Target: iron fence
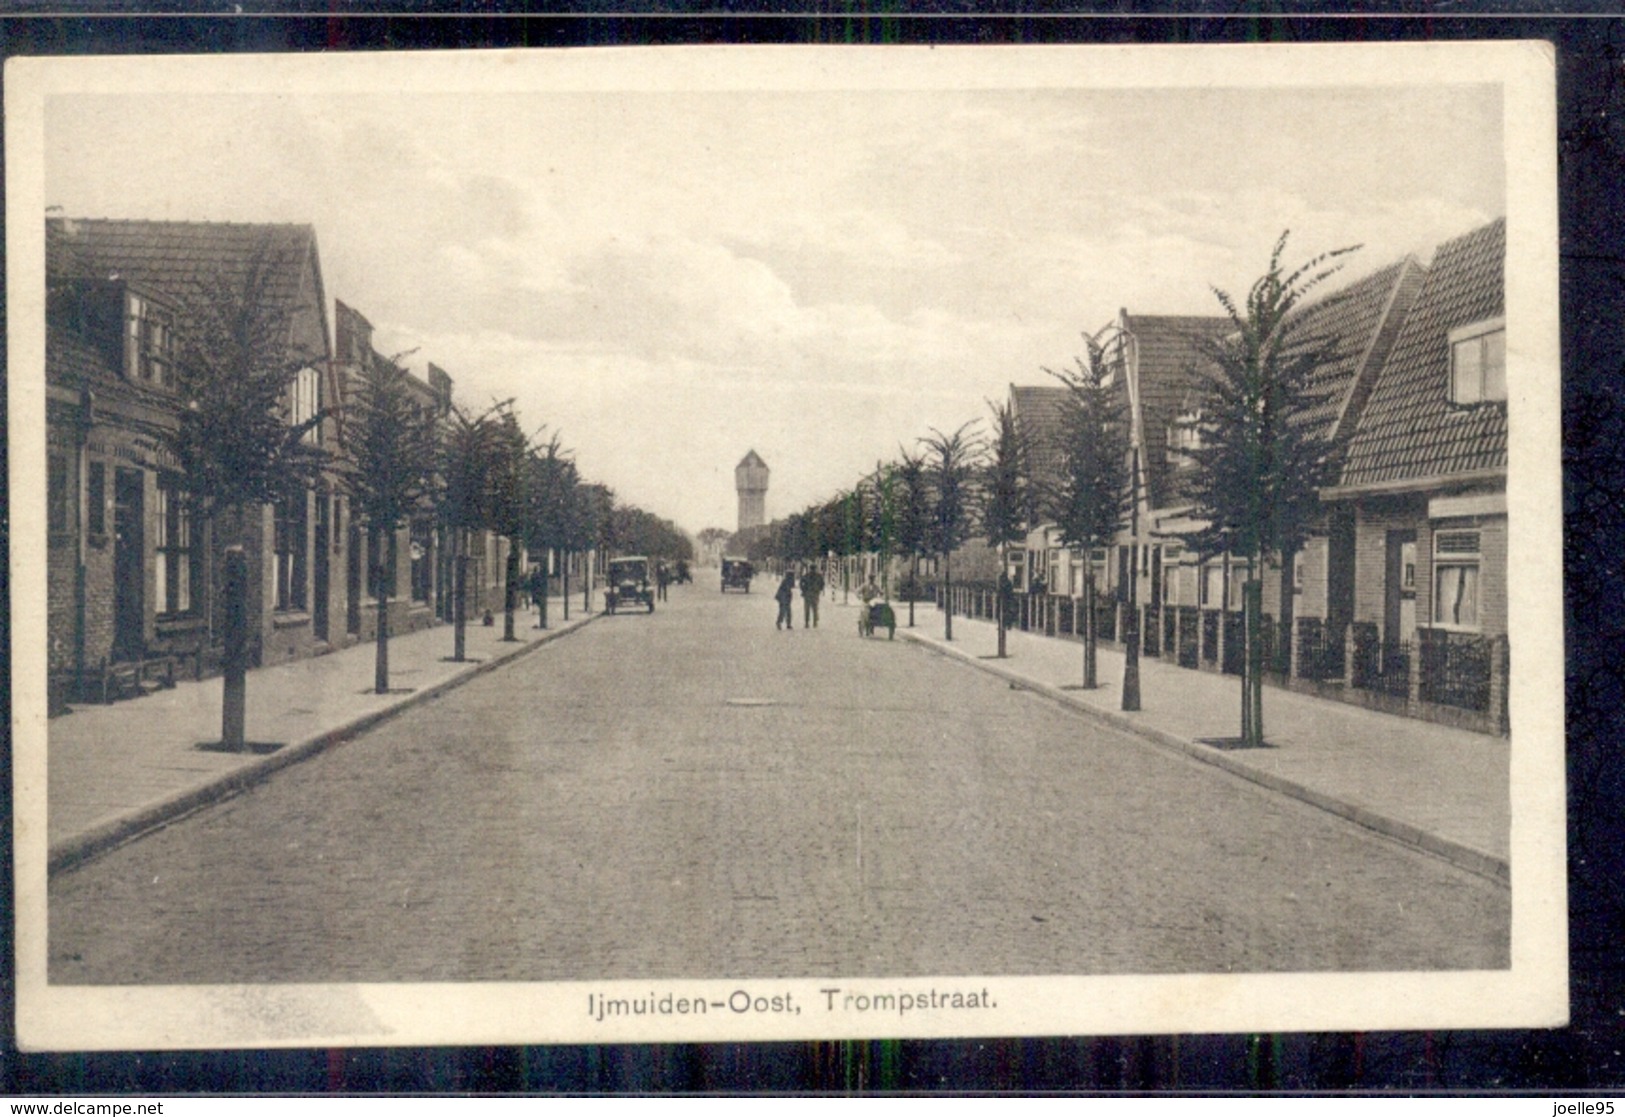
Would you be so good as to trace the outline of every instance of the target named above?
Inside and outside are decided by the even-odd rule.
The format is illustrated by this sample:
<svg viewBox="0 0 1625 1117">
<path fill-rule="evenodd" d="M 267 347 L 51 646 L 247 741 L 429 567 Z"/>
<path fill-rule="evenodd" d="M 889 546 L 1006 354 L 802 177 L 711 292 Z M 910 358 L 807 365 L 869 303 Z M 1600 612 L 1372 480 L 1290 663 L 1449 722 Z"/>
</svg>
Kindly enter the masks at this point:
<svg viewBox="0 0 1625 1117">
<path fill-rule="evenodd" d="M 1483 637 L 1432 629 L 1423 629 L 1418 631 L 1420 663 L 1420 697 L 1425 701 L 1474 711 L 1489 712 L 1492 644 Z"/>
<path fill-rule="evenodd" d="M 1358 622 L 1351 626 L 1354 658 L 1350 680 L 1355 687 L 1399 698 L 1405 698 L 1409 696 L 1412 648 L 1408 641 L 1384 640 L 1377 625 L 1369 622 Z"/>
<path fill-rule="evenodd" d="M 1298 618 L 1296 636 L 1297 644 L 1297 673 L 1300 678 L 1322 681 L 1343 679 L 1345 670 L 1343 626 L 1331 626 L 1321 618 Z"/>
</svg>

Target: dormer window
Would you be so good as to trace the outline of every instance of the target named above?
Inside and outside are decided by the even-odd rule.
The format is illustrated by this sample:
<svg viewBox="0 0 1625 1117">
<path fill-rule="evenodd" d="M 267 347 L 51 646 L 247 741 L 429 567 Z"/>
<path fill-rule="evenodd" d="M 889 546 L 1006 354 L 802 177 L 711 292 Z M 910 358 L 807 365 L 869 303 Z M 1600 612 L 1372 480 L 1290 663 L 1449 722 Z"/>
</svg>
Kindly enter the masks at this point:
<svg viewBox="0 0 1625 1117">
<path fill-rule="evenodd" d="M 298 426 L 315 418 L 321 410 L 321 381 L 319 371 L 312 367 L 304 367 L 296 374 L 289 388 L 289 425 Z M 321 428 L 318 423 L 304 432 L 301 440 L 310 445 L 321 445 Z"/>
<path fill-rule="evenodd" d="M 143 295 L 128 290 L 125 299 L 124 367 L 127 379 L 155 386 L 168 386 L 172 384 L 172 373 L 174 342 L 172 313 L 166 308 Z"/>
<path fill-rule="evenodd" d="M 1173 469 L 1180 470 L 1193 468 L 1198 464 L 1193 454 L 1203 447 L 1202 428 L 1203 415 L 1198 407 L 1187 405 L 1180 410 L 1173 423 L 1167 429 L 1167 440 L 1169 464 Z"/>
<path fill-rule="evenodd" d="M 1450 403 L 1462 406 L 1471 406 L 1486 402 L 1506 400 L 1505 339 L 1504 317 L 1498 317 L 1453 330 L 1449 334 L 1450 356 Z"/>
</svg>

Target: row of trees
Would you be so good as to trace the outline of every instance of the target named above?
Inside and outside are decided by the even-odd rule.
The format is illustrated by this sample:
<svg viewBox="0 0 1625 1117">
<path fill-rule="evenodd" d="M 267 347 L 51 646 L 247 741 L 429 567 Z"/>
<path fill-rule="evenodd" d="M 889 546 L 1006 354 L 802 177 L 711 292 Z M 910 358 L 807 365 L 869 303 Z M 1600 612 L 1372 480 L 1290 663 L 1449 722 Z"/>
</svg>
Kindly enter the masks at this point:
<svg viewBox="0 0 1625 1117">
<path fill-rule="evenodd" d="M 988 436 L 975 419 L 952 432 L 933 431 L 843 494 L 775 523 L 760 545 L 791 561 L 874 552 L 885 571 L 892 557 L 938 556 L 943 600 L 952 592 L 952 553 L 977 536 L 999 553 L 998 656 L 1006 655 L 1009 550 L 1040 523 L 1052 523 L 1063 542 L 1085 555 L 1116 544 L 1142 546 L 1140 433 L 1120 337 L 1111 329 L 1083 337 L 1084 349 L 1068 368 L 1044 370 L 1065 389 L 1056 467 L 1041 474 L 1011 404 L 992 404 Z M 1319 513 L 1319 492 L 1331 480 L 1335 449 L 1311 414 L 1324 400 L 1315 373 L 1336 357 L 1335 339 L 1305 335 L 1299 310 L 1307 296 L 1336 274 L 1352 247 L 1324 253 L 1289 271 L 1282 262 L 1288 238 L 1284 232 L 1271 253 L 1268 269 L 1240 303 L 1218 288 L 1213 293 L 1233 327 L 1225 335 L 1196 341 L 1202 364 L 1192 370 L 1202 394 L 1199 446 L 1189 451 L 1197 466 L 1188 496 L 1201 527 L 1183 540 L 1203 559 L 1229 552 L 1245 565 L 1241 737 L 1256 747 L 1263 739 L 1262 573 L 1268 560 L 1277 559 L 1285 583 Z M 1129 595 L 1123 634 L 1125 653 L 1122 707 L 1140 709 L 1138 617 L 1132 575 L 1119 590 Z M 1094 563 L 1084 562 L 1083 687 L 1098 686 Z M 1291 585 L 1283 584 L 1283 620 L 1290 624 Z M 944 609 L 945 638 L 952 640 L 952 609 Z"/>
<path fill-rule="evenodd" d="M 677 558 L 690 557 L 691 543 L 669 522 L 618 501 L 607 486 L 585 483 L 558 434 L 528 433 L 510 399 L 478 413 L 452 403 L 447 414 L 423 405 L 415 380 L 397 359 L 372 359 L 349 381 L 342 409 L 328 409 L 291 424 L 287 409 L 295 380 L 311 361 L 286 351 L 291 315 L 273 289 L 276 262 L 267 248 L 256 254 L 245 274 L 201 281 L 182 311 L 174 382 L 182 404 L 176 425 L 157 436 L 175 460 L 192 516 L 224 539 L 222 643 L 225 680 L 221 746 L 243 749 L 247 654 L 246 594 L 247 568 L 243 542 L 229 542 L 232 524 L 246 532 L 258 508 L 303 496 L 326 477 L 347 494 L 353 515 L 364 528 L 376 575 L 371 579 L 377 612 L 375 689 L 388 691 L 388 607 L 394 572 L 381 569 L 393 534 L 423 519 L 438 523 L 453 549 L 454 660 L 465 656 L 465 596 L 471 538 L 485 530 L 509 539 L 505 585 L 504 638 L 514 640 L 515 608 L 521 580 L 520 555 L 624 549 Z M 309 433 L 331 417 L 339 419 L 337 447 L 327 447 Z M 539 567 L 545 626 L 546 562 Z"/>
</svg>

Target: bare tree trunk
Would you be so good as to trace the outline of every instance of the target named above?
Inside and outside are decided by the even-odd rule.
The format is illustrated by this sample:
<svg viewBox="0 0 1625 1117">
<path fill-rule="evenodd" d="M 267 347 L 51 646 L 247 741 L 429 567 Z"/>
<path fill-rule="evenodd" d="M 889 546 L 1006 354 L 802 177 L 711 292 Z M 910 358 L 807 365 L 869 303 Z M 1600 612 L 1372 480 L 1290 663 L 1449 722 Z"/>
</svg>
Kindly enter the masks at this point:
<svg viewBox="0 0 1625 1117">
<path fill-rule="evenodd" d="M 909 603 L 909 616 L 908 627 L 913 628 L 915 624 L 915 599 L 918 593 L 918 553 L 911 553 L 910 558 Z"/>
<path fill-rule="evenodd" d="M 945 640 L 952 642 L 952 621 L 953 611 L 951 601 L 951 558 L 946 553 L 943 557 L 943 578 L 944 596 L 949 602 L 949 606 L 945 611 Z"/>
<path fill-rule="evenodd" d="M 570 555 L 566 552 L 561 552 L 561 586 L 563 613 L 563 619 L 568 622 L 569 616 L 569 561 Z"/>
<path fill-rule="evenodd" d="M 1244 687 L 1243 736 L 1248 747 L 1260 747 L 1263 742 L 1263 721 L 1262 712 L 1263 652 L 1260 630 L 1262 595 L 1262 581 L 1253 576 L 1256 569 L 1250 559 L 1247 580 L 1243 590 L 1244 660 Z"/>
<path fill-rule="evenodd" d="M 389 669 L 388 646 L 389 633 L 388 596 L 387 587 L 381 578 L 379 584 L 379 592 L 376 597 L 377 620 L 375 646 L 375 694 L 387 694 L 389 687 Z"/>
<path fill-rule="evenodd" d="M 454 661 L 463 662 L 466 658 L 466 592 L 468 556 L 461 552 L 461 546 L 455 560 L 453 613 L 454 631 Z"/>
<path fill-rule="evenodd" d="M 1083 607 L 1083 685 L 1086 689 L 1098 688 L 1097 659 L 1096 602 L 1096 591 L 1092 563 L 1085 572 Z"/>
<path fill-rule="evenodd" d="M 513 642 L 518 639 L 515 632 L 516 586 L 519 564 L 519 547 L 511 536 L 508 540 L 508 551 L 504 575 L 504 642 Z"/>
<path fill-rule="evenodd" d="M 385 560 L 384 531 L 374 528 L 367 532 L 367 558 L 375 602 L 376 621 L 375 632 L 375 672 L 374 689 L 376 694 L 387 694 L 389 687 L 389 665 L 388 654 L 389 624 L 388 605 L 390 594 L 390 571 Z"/>
<path fill-rule="evenodd" d="M 996 591 L 995 614 L 997 633 L 997 658 L 1007 658 L 1007 639 L 1006 630 L 1008 621 L 1006 605 L 1005 584 L 1008 578 L 1008 554 L 1006 546 L 1001 545 L 999 553 L 1000 561 L 1000 571 L 995 583 Z"/>
</svg>

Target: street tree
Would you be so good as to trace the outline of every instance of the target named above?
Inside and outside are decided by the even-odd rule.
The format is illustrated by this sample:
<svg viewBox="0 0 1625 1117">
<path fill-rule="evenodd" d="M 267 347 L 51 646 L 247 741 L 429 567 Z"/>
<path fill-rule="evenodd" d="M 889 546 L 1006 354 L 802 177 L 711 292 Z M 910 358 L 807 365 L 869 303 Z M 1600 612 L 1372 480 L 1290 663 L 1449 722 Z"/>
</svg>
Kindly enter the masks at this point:
<svg viewBox="0 0 1625 1117">
<path fill-rule="evenodd" d="M 1199 468 L 1191 491 L 1195 513 L 1206 526 L 1191 539 L 1203 554 L 1227 551 L 1246 562 L 1241 738 L 1255 748 L 1263 743 L 1261 605 L 1261 573 L 1267 556 L 1291 557 L 1302 545 L 1318 512 L 1320 490 L 1332 480 L 1330 446 L 1324 426 L 1304 420 L 1323 396 L 1314 388 L 1315 371 L 1332 357 L 1329 341 L 1301 330 L 1305 318 L 1293 314 L 1306 297 L 1337 273 L 1353 247 L 1321 253 L 1289 272 L 1281 262 L 1288 240 L 1284 232 L 1271 253 L 1268 270 L 1253 284 L 1243 305 L 1215 287 L 1215 296 L 1230 319 L 1233 330 L 1204 344 L 1205 366 L 1198 445 L 1191 453 Z"/>
<path fill-rule="evenodd" d="M 546 443 L 528 454 L 526 466 L 528 477 L 526 488 L 526 545 L 539 559 L 537 570 L 539 606 L 538 627 L 545 629 L 548 624 L 548 586 L 551 554 L 559 554 L 563 586 L 564 608 L 568 609 L 568 575 L 564 555 L 573 544 L 573 532 L 579 481 L 576 465 L 563 448 L 560 437 L 556 432 Z"/>
<path fill-rule="evenodd" d="M 462 662 L 466 659 L 467 588 L 470 538 L 473 533 L 492 528 L 496 520 L 493 481 L 501 472 L 502 437 L 498 425 L 509 404 L 504 400 L 477 414 L 453 403 L 439 442 L 436 500 L 439 516 L 453 543 L 453 661 Z"/>
<path fill-rule="evenodd" d="M 343 481 L 354 515 L 365 524 L 373 564 L 383 566 L 390 536 L 422 512 L 432 490 L 436 452 L 437 418 L 415 399 L 408 372 L 394 359 L 372 358 L 352 378 L 343 415 Z M 389 691 L 389 597 L 394 572 L 377 569 L 371 579 L 377 611 L 375 666 L 375 692 L 381 695 Z"/>
<path fill-rule="evenodd" d="M 932 496 L 928 547 L 941 559 L 941 593 L 945 622 L 945 639 L 952 641 L 951 572 L 951 553 L 969 540 L 972 529 L 972 502 L 974 494 L 974 480 L 981 457 L 981 445 L 975 431 L 977 421 L 971 420 L 949 434 L 933 428 L 931 435 L 921 439 L 926 473 Z"/>
<path fill-rule="evenodd" d="M 900 550 L 909 557 L 910 565 L 908 601 L 909 609 L 909 627 L 914 627 L 914 606 L 919 584 L 919 559 L 928 549 L 930 521 L 930 494 L 923 457 L 902 449 L 894 468 L 898 486 L 897 513 L 897 539 Z"/>
<path fill-rule="evenodd" d="M 603 554 L 610 550 L 614 542 L 614 517 L 615 491 L 603 483 L 583 483 L 578 489 L 579 498 L 575 504 L 577 515 L 574 527 L 575 546 L 585 558 L 583 566 L 583 611 L 590 611 L 593 582 L 594 553 Z"/>
<path fill-rule="evenodd" d="M 1093 689 L 1098 685 L 1097 662 L 1096 586 L 1093 553 L 1112 544 L 1126 524 L 1130 501 L 1127 426 L 1121 395 L 1108 384 L 1106 346 L 1099 335 L 1085 335 L 1085 353 L 1076 358 L 1074 369 L 1044 370 L 1068 389 L 1061 416 L 1062 467 L 1057 489 L 1049 495 L 1049 513 L 1063 542 L 1079 551 L 1084 558 L 1083 641 L 1083 687 Z"/>
<path fill-rule="evenodd" d="M 868 483 L 873 498 L 869 511 L 869 541 L 876 555 L 881 575 L 881 588 L 884 601 L 891 601 L 892 592 L 890 581 L 891 561 L 898 549 L 899 499 L 901 489 L 894 464 L 883 462 L 878 464 Z"/>
<path fill-rule="evenodd" d="M 246 714 L 247 628 L 247 564 L 244 548 L 254 533 L 252 512 L 279 501 L 303 500 L 326 460 L 312 434 L 326 416 L 320 412 L 292 422 L 290 403 L 296 378 L 325 359 L 325 353 L 290 350 L 295 314 L 280 294 L 280 279 L 291 263 L 268 235 L 253 251 L 240 275 L 217 274 L 199 279 L 185 297 L 175 332 L 174 385 L 181 404 L 177 425 L 161 432 L 158 439 L 175 461 L 187 518 L 204 526 L 214 543 L 225 545 L 223 599 L 224 686 L 221 748 L 243 751 Z"/>
<path fill-rule="evenodd" d="M 520 549 L 530 526 L 531 503 L 528 489 L 533 476 L 528 466 L 542 435 L 526 436 L 512 403 L 506 403 L 493 415 L 488 434 L 490 442 L 487 483 L 489 527 L 508 541 L 504 575 L 504 641 L 516 641 L 515 616 L 520 575 Z"/>
<path fill-rule="evenodd" d="M 991 404 L 995 434 L 990 451 L 983 465 L 980 518 L 982 530 L 987 543 L 997 551 L 999 558 L 998 592 L 996 598 L 997 657 L 1005 659 L 1007 652 L 1007 631 L 1010 621 L 1006 613 L 1012 595 L 1009 591 L 1009 547 L 1024 539 L 1028 526 L 1027 518 L 1029 484 L 1024 474 L 1025 454 L 1012 403 Z"/>
</svg>

